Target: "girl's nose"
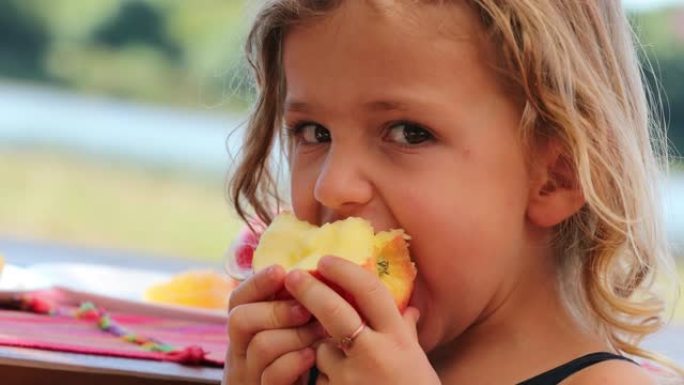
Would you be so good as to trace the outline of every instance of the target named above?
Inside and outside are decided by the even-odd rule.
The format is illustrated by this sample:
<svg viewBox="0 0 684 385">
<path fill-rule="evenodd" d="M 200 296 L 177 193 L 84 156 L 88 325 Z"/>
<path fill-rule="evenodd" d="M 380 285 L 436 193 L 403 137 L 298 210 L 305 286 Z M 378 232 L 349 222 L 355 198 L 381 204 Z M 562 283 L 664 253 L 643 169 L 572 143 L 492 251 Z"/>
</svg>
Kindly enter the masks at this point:
<svg viewBox="0 0 684 385">
<path fill-rule="evenodd" d="M 324 206 L 334 210 L 352 209 L 356 206 L 367 204 L 372 199 L 373 193 L 373 188 L 372 184 L 364 174 L 362 165 L 363 161 L 359 154 L 352 152 L 343 153 L 337 149 L 331 148 L 319 174 L 314 189 L 314 196 L 317 201 Z"/>
</svg>

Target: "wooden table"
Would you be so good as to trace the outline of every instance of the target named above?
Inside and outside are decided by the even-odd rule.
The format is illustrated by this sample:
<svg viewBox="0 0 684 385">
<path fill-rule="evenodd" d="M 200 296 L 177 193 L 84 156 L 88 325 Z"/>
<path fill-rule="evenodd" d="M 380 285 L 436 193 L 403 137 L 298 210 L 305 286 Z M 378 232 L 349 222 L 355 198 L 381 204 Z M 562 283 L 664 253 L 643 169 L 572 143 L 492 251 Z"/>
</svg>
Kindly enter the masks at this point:
<svg viewBox="0 0 684 385">
<path fill-rule="evenodd" d="M 220 384 L 223 370 L 215 368 L 199 368 L 183 366 L 175 363 L 80 354 L 0 346 L 0 384 L 5 385 L 86 385 L 139 385 Z M 0 247 L 3 251 L 8 262 L 19 265 L 29 265 L 34 263 L 64 261 L 75 261 L 107 264 L 132 267 L 157 268 L 161 271 L 175 272 L 198 266 L 197 262 L 168 258 L 149 257 L 119 253 L 103 252 L 93 249 L 79 249 L 51 244 L 44 245 L 11 241 L 0 239 Z M 208 265 L 204 267 L 216 267 Z"/>
<path fill-rule="evenodd" d="M 4 385 L 30 385 L 65 384 L 74 385 L 87 384 L 108 385 L 112 384 L 141 385 L 166 384 L 170 385 L 183 384 L 220 384 L 223 370 L 214 368 L 200 368 L 186 367 L 175 363 L 97 356 L 30 349 L 6 347 L 0 347 L 0 382 Z"/>
</svg>

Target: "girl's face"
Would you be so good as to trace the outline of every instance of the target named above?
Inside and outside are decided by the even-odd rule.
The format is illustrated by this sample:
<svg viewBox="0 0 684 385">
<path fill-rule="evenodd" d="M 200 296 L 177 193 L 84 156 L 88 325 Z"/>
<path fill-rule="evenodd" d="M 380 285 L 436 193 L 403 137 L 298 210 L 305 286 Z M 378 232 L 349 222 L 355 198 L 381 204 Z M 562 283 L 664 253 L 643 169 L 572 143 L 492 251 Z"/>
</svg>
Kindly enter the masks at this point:
<svg viewBox="0 0 684 385">
<path fill-rule="evenodd" d="M 419 338 L 427 351 L 452 339 L 493 310 L 522 274 L 530 250 L 526 216 L 529 183 L 524 159 L 517 137 L 520 108 L 500 85 L 491 68 L 492 60 L 474 14 L 465 6 L 423 6 L 405 10 L 395 7 L 379 11 L 360 1 L 348 1 L 330 17 L 291 29 L 284 42 L 284 67 L 287 84 L 285 120 L 295 142 L 291 155 L 293 209 L 298 217 L 318 225 L 356 215 L 370 220 L 377 231 L 400 227 L 412 236 L 411 249 L 419 274 L 411 304 L 420 310 Z"/>
</svg>

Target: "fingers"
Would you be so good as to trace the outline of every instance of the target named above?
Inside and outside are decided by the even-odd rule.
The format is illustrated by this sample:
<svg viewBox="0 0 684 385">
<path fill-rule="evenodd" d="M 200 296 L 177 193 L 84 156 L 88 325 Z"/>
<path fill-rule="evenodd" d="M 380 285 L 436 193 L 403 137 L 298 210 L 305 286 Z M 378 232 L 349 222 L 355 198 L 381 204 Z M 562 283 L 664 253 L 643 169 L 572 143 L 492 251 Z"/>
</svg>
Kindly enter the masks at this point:
<svg viewBox="0 0 684 385">
<path fill-rule="evenodd" d="M 316 365 L 322 375 L 328 375 L 338 373 L 338 369 L 345 358 L 346 357 L 343 352 L 338 349 L 332 342 L 328 341 L 319 345 L 316 350 Z"/>
<path fill-rule="evenodd" d="M 311 317 L 311 313 L 295 301 L 273 301 L 271 302 L 260 302 L 240 305 L 232 309 L 229 314 L 228 323 L 228 327 L 230 347 L 233 354 L 242 357 L 246 356 L 248 345 L 254 335 L 261 331 L 271 329 L 286 329 L 300 326 L 306 324 Z"/>
<path fill-rule="evenodd" d="M 310 346 L 325 336 L 325 331 L 313 323 L 298 328 L 267 330 L 259 333 L 254 336 L 250 342 L 246 352 L 248 371 L 255 373 L 261 373 L 263 369 L 272 364 L 279 357 L 291 352 L 298 351 Z"/>
<path fill-rule="evenodd" d="M 339 339 L 346 336 L 350 336 L 359 326 L 362 322 L 361 318 L 354 308 L 338 294 L 329 287 L 309 274 L 302 271 L 292 271 L 286 278 L 285 285 L 288 290 L 296 300 L 297 300 L 313 314 L 327 332 L 333 337 Z"/>
<path fill-rule="evenodd" d="M 231 293 L 229 304 L 229 310 L 242 304 L 264 301 L 269 299 L 277 293 L 282 288 L 285 275 L 284 269 L 280 266 L 274 265 L 259 272 L 245 281 L 234 289 Z"/>
<path fill-rule="evenodd" d="M 420 317 L 420 312 L 417 308 L 413 307 L 409 307 L 405 309 L 403 315 L 402 313 L 402 318 L 404 322 L 411 334 L 416 340 L 418 339 L 417 324 Z"/>
<path fill-rule="evenodd" d="M 374 330 L 383 331 L 389 330 L 401 324 L 401 317 L 391 293 L 375 274 L 356 264 L 338 257 L 326 256 L 319 261 L 318 269 L 322 276 L 338 286 L 352 296 L 356 302 L 359 310 Z"/>
<path fill-rule="evenodd" d="M 329 382 L 329 378 L 325 375 L 326 374 L 320 373 L 319 377 L 317 378 L 316 385 L 328 385 L 330 381 Z"/>
<path fill-rule="evenodd" d="M 261 376 L 261 385 L 290 385 L 294 383 L 313 366 L 315 359 L 315 351 L 308 347 L 297 351 L 290 352 L 280 357 L 264 370 Z"/>
<path fill-rule="evenodd" d="M 322 333 L 313 326 L 303 327 L 311 318 L 311 313 L 295 301 L 272 301 L 283 288 L 285 273 L 282 267 L 274 266 L 256 274 L 234 289 L 230 298 L 228 323 L 229 347 L 227 354 L 227 373 L 226 380 L 230 383 L 244 383 L 255 384 L 259 383 L 291 385 L 314 364 L 314 351 L 309 347 Z M 266 338 L 261 333 L 271 337 Z"/>
</svg>

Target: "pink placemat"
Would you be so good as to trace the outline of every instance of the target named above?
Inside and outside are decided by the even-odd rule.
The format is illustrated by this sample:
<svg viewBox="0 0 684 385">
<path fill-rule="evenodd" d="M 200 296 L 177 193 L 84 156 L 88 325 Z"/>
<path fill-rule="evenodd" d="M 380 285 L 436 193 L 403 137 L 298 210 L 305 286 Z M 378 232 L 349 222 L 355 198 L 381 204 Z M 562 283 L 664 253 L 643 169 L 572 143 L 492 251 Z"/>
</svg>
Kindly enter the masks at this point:
<svg viewBox="0 0 684 385">
<path fill-rule="evenodd" d="M 182 364 L 215 367 L 222 367 L 228 342 L 225 323 L 206 322 L 138 314 L 118 310 L 112 311 L 100 307 L 95 303 L 77 304 L 77 300 L 58 290 L 47 290 L 24 295 L 0 302 L 0 345 L 109 356 L 177 362 Z"/>
</svg>

